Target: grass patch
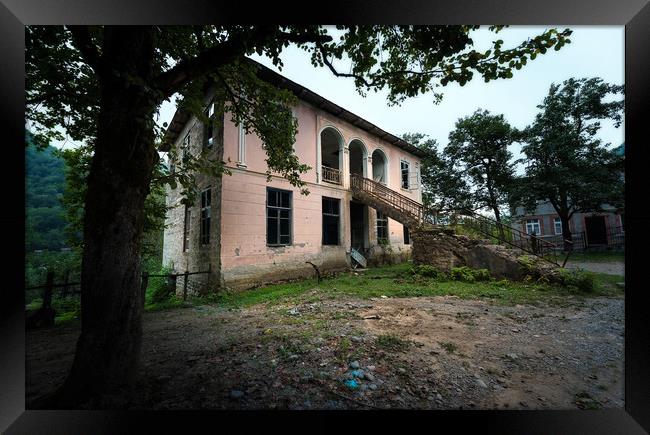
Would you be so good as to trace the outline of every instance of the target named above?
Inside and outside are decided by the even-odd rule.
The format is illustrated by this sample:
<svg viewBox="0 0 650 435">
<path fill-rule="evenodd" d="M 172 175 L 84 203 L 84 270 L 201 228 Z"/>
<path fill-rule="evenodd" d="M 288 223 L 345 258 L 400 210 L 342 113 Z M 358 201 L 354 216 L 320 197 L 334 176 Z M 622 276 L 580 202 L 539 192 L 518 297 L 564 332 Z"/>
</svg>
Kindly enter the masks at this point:
<svg viewBox="0 0 650 435">
<path fill-rule="evenodd" d="M 567 296 L 591 297 L 596 296 L 622 296 L 624 291 L 617 284 L 624 280 L 622 276 L 594 273 L 589 274 L 593 279 L 593 291 L 585 292 L 576 287 L 567 287 L 535 282 L 517 282 L 493 279 L 469 282 L 452 280 L 447 276 L 433 278 L 413 274 L 410 262 L 396 265 L 387 265 L 366 270 L 358 275 L 346 274 L 324 278 L 319 285 L 314 278 L 296 282 L 276 284 L 239 292 L 223 293 L 201 298 L 192 298 L 194 304 L 215 304 L 227 307 L 246 307 L 252 305 L 265 303 L 271 305 L 283 303 L 290 304 L 309 303 L 318 300 L 333 300 L 343 296 L 348 296 L 366 299 L 382 297 L 455 296 L 464 299 L 484 299 L 504 305 L 550 303 L 555 304 L 565 303 Z M 333 315 L 335 319 L 347 318 L 348 312 L 342 311 Z"/>
<path fill-rule="evenodd" d="M 411 342 L 403 339 L 393 334 L 384 334 L 378 336 L 375 341 L 376 346 L 385 350 L 396 352 L 404 351 L 410 347 Z"/>
<path fill-rule="evenodd" d="M 492 279 L 482 276 L 472 282 L 453 280 L 445 274 L 430 273 L 436 277 L 414 274 L 411 262 L 394 265 L 387 265 L 369 269 L 356 275 L 349 273 L 324 278 L 320 284 L 311 278 L 300 281 L 270 285 L 240 292 L 225 292 L 199 297 L 189 297 L 185 302 L 173 295 L 155 302 L 149 296 L 146 300 L 145 311 L 155 311 L 208 304 L 229 308 L 241 308 L 262 303 L 273 305 L 282 303 L 295 304 L 337 299 L 343 295 L 364 299 L 381 297 L 454 296 L 464 299 L 483 299 L 504 305 L 548 303 L 557 305 L 567 303 L 567 296 L 590 297 L 596 296 L 621 297 L 625 291 L 618 285 L 625 280 L 623 276 L 595 273 L 589 273 L 593 280 L 593 290 L 587 293 L 574 286 L 566 287 L 534 282 L 516 282 Z M 55 299 L 52 306 L 57 312 L 57 323 L 70 321 L 79 318 L 79 298 Z M 354 315 L 343 310 L 333 315 L 333 320 L 350 318 Z M 41 299 L 34 299 L 27 305 L 26 309 L 38 309 L 41 304 Z M 419 269 L 428 275 L 429 269 Z M 459 275 L 470 273 L 463 269 Z M 161 284 L 152 282 L 152 286 Z"/>
</svg>

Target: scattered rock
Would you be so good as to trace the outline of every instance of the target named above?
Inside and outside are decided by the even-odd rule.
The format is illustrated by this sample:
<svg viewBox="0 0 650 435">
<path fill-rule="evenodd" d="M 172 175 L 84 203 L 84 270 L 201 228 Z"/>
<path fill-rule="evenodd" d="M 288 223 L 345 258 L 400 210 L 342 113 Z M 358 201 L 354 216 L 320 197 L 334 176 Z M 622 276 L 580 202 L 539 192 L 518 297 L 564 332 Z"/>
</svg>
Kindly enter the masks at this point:
<svg viewBox="0 0 650 435">
<path fill-rule="evenodd" d="M 483 388 L 487 388 L 487 385 L 482 379 L 478 378 L 480 379 L 476 379 L 476 383 L 479 387 Z"/>
<path fill-rule="evenodd" d="M 376 384 L 372 383 L 370 385 L 369 383 L 369 387 L 371 390 L 375 390 L 379 387 Z"/>
<path fill-rule="evenodd" d="M 375 366 L 374 365 L 371 365 L 367 366 L 367 369 L 371 371 L 374 371 L 375 370 Z"/>
<path fill-rule="evenodd" d="M 357 361 L 352 361 L 349 366 L 350 366 L 351 369 L 355 369 L 355 370 L 360 368 L 360 363 Z"/>
<path fill-rule="evenodd" d="M 372 373 L 366 372 L 364 378 L 371 382 L 375 380 L 375 376 Z"/>
<path fill-rule="evenodd" d="M 358 342 L 357 343 L 362 341 L 364 340 L 360 337 L 356 336 L 352 336 L 351 338 L 350 336 L 350 340 L 354 342 Z"/>
</svg>

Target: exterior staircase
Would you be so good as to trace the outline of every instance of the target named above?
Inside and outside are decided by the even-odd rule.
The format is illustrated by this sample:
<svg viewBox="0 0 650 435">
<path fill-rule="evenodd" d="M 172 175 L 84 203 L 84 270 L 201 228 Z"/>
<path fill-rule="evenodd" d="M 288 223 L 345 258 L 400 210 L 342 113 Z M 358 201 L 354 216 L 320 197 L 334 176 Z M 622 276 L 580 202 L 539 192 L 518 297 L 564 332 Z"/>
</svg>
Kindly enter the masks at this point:
<svg viewBox="0 0 650 435">
<path fill-rule="evenodd" d="M 536 236 L 511 227 L 492 219 L 464 210 L 462 211 L 455 211 L 448 217 L 449 221 L 465 227 L 489 238 L 499 244 L 506 244 L 518 248 L 527 253 L 533 255 L 553 264 L 559 267 L 561 248 L 555 244 Z M 366 205 L 371 207 L 410 228 L 434 226 L 424 220 L 424 206 L 408 197 L 390 189 L 383 184 L 356 174 L 351 174 L 350 179 L 353 197 Z M 351 253 L 352 258 L 360 264 L 363 264 L 354 258 L 355 252 L 366 262 L 362 255 L 353 249 Z M 568 252 L 561 266 L 566 264 L 569 254 Z"/>
<path fill-rule="evenodd" d="M 357 174 L 351 174 L 350 179 L 351 188 L 354 198 L 408 227 L 417 227 L 423 223 L 424 213 L 424 209 L 423 205 L 401 194 L 390 189 L 383 184 L 361 176 Z"/>
</svg>

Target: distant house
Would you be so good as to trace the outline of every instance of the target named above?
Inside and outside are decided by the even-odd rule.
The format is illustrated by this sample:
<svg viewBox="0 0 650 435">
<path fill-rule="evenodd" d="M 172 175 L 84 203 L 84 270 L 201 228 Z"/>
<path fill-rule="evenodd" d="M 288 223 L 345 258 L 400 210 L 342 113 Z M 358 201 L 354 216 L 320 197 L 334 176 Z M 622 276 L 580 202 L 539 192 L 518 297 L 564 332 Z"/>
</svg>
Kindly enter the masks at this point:
<svg viewBox="0 0 650 435">
<path fill-rule="evenodd" d="M 205 152 L 212 158 L 226 162 L 232 175 L 216 178 L 201 174 L 196 177 L 201 193 L 196 204 L 183 207 L 180 188 L 167 188 L 167 205 L 174 207 L 167 213 L 164 237 L 163 264 L 178 271 L 210 271 L 209 276 L 191 275 L 191 292 L 218 287 L 245 288 L 264 282 L 313 276 L 312 262 L 322 271 L 344 269 L 352 265 L 352 259 L 362 265 L 390 254 L 394 261 L 407 258 L 411 248 L 408 228 L 422 217 L 422 201 L 419 186 L 421 150 L 296 83 L 258 64 L 258 76 L 272 84 L 290 90 L 299 98 L 293 112 L 299 125 L 294 148 L 298 158 L 312 168 L 302 177 L 311 193 L 305 197 L 286 180 L 275 173 L 267 183 L 267 163 L 262 141 L 254 134 L 248 134 L 226 113 L 216 120 L 215 128 L 182 111 L 177 111 L 167 133 L 173 147 L 179 151 L 177 155 Z M 212 97 L 209 91 L 205 98 L 208 118 L 216 117 Z"/>
<path fill-rule="evenodd" d="M 575 249 L 591 248 L 611 248 L 622 249 L 624 245 L 624 212 L 604 203 L 600 210 L 584 213 L 574 213 L 569 222 Z M 561 246 L 562 240 L 562 223 L 553 206 L 548 202 L 539 202 L 533 213 L 528 212 L 521 206 L 514 208 L 512 227 L 530 235 L 534 235 Z M 625 152 L 625 143 L 613 150 L 623 156 Z"/>
</svg>

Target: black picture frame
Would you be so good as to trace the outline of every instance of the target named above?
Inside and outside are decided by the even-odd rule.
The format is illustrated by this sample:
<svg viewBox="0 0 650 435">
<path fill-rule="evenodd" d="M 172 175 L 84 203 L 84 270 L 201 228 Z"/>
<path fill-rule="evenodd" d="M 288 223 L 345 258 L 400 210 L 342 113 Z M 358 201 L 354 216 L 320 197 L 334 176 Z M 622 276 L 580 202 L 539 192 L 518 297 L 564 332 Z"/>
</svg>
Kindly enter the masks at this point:
<svg viewBox="0 0 650 435">
<path fill-rule="evenodd" d="M 275 1 L 253 6 L 248 3 L 226 3 L 204 0 L 178 2 L 146 0 L 137 3 L 126 0 L 0 0 L 0 83 L 1 119 L 4 126 L 4 160 L 5 211 L 1 216 L 6 236 L 13 237 L 5 246 L 9 261 L 0 297 L 0 430 L 9 434 L 32 433 L 139 433 L 194 432 L 202 426 L 213 432 L 227 430 L 226 421 L 236 424 L 236 431 L 245 430 L 267 418 L 287 417 L 283 423 L 284 428 L 305 428 L 294 423 L 295 414 L 264 412 L 252 419 L 249 412 L 222 413 L 207 411 L 148 412 L 140 411 L 25 411 L 25 403 L 24 262 L 12 248 L 24 246 L 24 72 L 24 24 L 199 24 L 249 21 L 342 23 L 499 24 L 625 25 L 625 74 L 626 96 L 625 125 L 626 157 L 626 222 L 625 371 L 625 409 L 593 411 L 451 411 L 373 413 L 337 413 L 333 419 L 329 413 L 305 412 L 300 415 L 319 418 L 319 428 L 350 429 L 356 421 L 363 428 L 392 420 L 401 428 L 416 421 L 425 429 L 438 430 L 447 425 L 455 431 L 471 428 L 482 432 L 555 434 L 562 433 L 643 433 L 650 430 L 650 328 L 646 319 L 645 250 L 650 245 L 647 185 L 648 139 L 645 133 L 650 103 L 650 6 L 647 0 L 606 1 L 602 0 L 546 0 L 503 0 L 479 2 L 471 0 L 440 2 L 414 0 L 361 2 L 333 0 L 308 9 L 304 6 L 281 6 Z"/>
</svg>

